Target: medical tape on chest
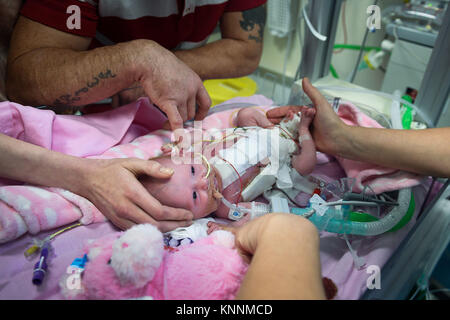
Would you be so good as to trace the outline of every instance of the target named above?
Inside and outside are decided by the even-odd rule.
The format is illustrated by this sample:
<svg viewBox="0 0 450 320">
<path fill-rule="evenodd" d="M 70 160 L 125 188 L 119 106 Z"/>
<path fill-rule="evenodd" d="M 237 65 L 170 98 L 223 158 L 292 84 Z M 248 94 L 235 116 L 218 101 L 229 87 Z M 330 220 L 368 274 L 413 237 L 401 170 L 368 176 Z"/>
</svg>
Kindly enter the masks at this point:
<svg viewBox="0 0 450 320">
<path fill-rule="evenodd" d="M 259 185 L 258 191 L 262 188 L 268 188 L 274 182 L 273 177 L 276 176 L 281 165 L 290 160 L 290 155 L 295 149 L 295 144 L 281 136 L 278 128 L 268 129 L 263 129 L 259 128 L 255 129 L 240 130 L 234 133 L 241 137 L 235 144 L 226 149 L 220 150 L 218 156 L 213 157 L 210 161 L 219 172 L 222 178 L 223 189 L 238 179 L 238 175 L 242 176 L 246 170 L 258 164 L 268 165 L 260 174 L 270 176 L 273 178 L 257 179 L 260 182 L 264 181 L 264 186 Z M 244 194 L 255 194 L 250 189 Z"/>
</svg>

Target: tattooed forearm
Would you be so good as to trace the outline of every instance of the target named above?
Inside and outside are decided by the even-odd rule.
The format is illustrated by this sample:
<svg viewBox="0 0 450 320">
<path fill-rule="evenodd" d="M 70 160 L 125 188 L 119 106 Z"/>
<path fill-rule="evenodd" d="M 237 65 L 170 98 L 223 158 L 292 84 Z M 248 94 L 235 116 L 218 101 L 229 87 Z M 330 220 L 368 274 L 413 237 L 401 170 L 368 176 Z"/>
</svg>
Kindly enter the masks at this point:
<svg viewBox="0 0 450 320">
<path fill-rule="evenodd" d="M 93 77 L 92 81 L 87 81 L 86 86 L 78 90 L 72 95 L 70 94 L 62 95 L 57 99 L 53 102 L 53 106 L 59 107 L 64 106 L 73 106 L 77 101 L 81 100 L 80 95 L 87 93 L 90 89 L 95 87 L 99 85 L 100 81 L 106 79 L 111 78 L 115 78 L 117 74 L 113 74 L 111 70 L 108 69 L 104 72 L 100 72 L 97 76 Z"/>
<path fill-rule="evenodd" d="M 253 40 L 259 43 L 262 42 L 263 37 L 263 33 L 266 20 L 266 13 L 265 6 L 260 6 L 253 9 L 247 10 L 242 12 L 243 20 L 240 20 L 240 25 L 242 29 L 249 32 L 255 30 L 255 27 L 259 26 L 258 32 L 257 36 L 253 35 L 249 35 L 248 39 Z"/>
</svg>

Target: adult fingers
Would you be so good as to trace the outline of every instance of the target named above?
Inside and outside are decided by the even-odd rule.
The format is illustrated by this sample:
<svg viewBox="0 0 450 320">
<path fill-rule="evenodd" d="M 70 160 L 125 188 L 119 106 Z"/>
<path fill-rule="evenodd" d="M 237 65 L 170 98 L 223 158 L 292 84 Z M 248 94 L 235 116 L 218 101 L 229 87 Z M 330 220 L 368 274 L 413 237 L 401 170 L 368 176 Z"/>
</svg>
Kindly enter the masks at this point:
<svg viewBox="0 0 450 320">
<path fill-rule="evenodd" d="M 171 125 L 169 120 L 165 121 L 162 127 L 164 130 L 169 130 L 171 129 Z"/>
<path fill-rule="evenodd" d="M 188 115 L 188 108 L 187 104 L 181 104 L 183 105 L 178 105 L 178 110 L 183 122 L 183 123 L 188 120 L 189 120 Z"/>
<path fill-rule="evenodd" d="M 170 177 L 173 173 L 173 169 L 164 167 L 156 161 L 150 160 L 144 160 L 135 158 L 131 158 L 124 161 L 123 166 L 133 173 L 135 175 L 140 175 L 145 174 L 156 178 L 160 178 L 165 179 Z"/>
<path fill-rule="evenodd" d="M 190 98 L 188 101 L 187 106 L 187 119 L 189 120 L 194 119 L 196 111 L 196 102 L 194 98 Z"/>
<path fill-rule="evenodd" d="M 180 208 L 175 208 L 163 205 L 162 208 L 162 212 L 160 216 L 155 218 L 160 221 L 167 220 L 172 220 L 176 221 L 185 220 L 192 220 L 194 216 L 192 212 L 188 210 Z"/>
<path fill-rule="evenodd" d="M 309 79 L 305 77 L 302 81 L 302 86 L 304 91 L 311 100 L 313 104 L 316 108 L 328 103 L 328 102 L 324 96 L 320 93 L 318 89 L 313 86 L 312 85 Z"/>
<path fill-rule="evenodd" d="M 142 184 L 136 183 L 128 194 L 128 198 L 136 205 L 143 209 L 147 214 L 145 215 L 151 215 L 155 220 L 160 220 L 165 218 L 163 207 L 160 202 L 156 199 L 146 190 Z M 124 163 L 124 167 L 126 168 L 136 176 L 144 174 L 156 178 L 169 178 L 173 173 L 173 169 L 163 167 L 156 161 L 136 159 L 130 159 Z M 142 222 L 142 214 L 140 219 Z"/>
<path fill-rule="evenodd" d="M 196 101 L 198 105 L 198 109 L 195 116 L 195 120 L 203 120 L 206 116 L 207 115 L 211 105 L 211 101 L 210 97 L 208 93 L 202 84 L 197 93 L 196 97 Z"/>
<path fill-rule="evenodd" d="M 175 103 L 168 103 L 160 106 L 162 110 L 166 113 L 170 124 L 171 129 L 174 130 L 183 127 L 183 123 L 184 121 Z"/>
<path fill-rule="evenodd" d="M 111 106 L 112 108 L 116 108 L 120 106 L 120 98 L 119 94 L 116 94 L 111 97 Z"/>
<path fill-rule="evenodd" d="M 278 124 L 284 119 L 282 118 L 268 118 L 269 121 L 273 124 Z"/>
<path fill-rule="evenodd" d="M 148 215 L 152 213 L 150 210 L 148 213 L 143 210 L 146 210 L 142 208 L 139 203 L 133 202 L 135 201 L 130 201 L 128 208 L 126 212 L 122 213 L 121 217 L 123 221 L 122 222 L 129 225 L 138 224 L 149 223 L 155 225 L 157 225 L 157 221 L 152 216 Z"/>
<path fill-rule="evenodd" d="M 117 214 L 112 214 L 114 215 L 110 215 L 108 218 L 111 222 L 113 224 L 117 227 L 122 230 L 126 230 L 130 228 L 136 224 L 136 223 L 129 220 L 125 218 L 120 218 L 122 217 L 117 216 Z"/>
<path fill-rule="evenodd" d="M 262 115 L 261 117 L 257 117 L 256 120 L 258 126 L 264 128 L 272 127 L 274 125 L 266 116 Z"/>
<path fill-rule="evenodd" d="M 272 109 L 266 112 L 266 114 L 267 118 L 272 119 L 284 118 L 289 112 L 290 111 L 297 112 L 301 110 L 301 107 L 299 106 L 287 105 L 289 106 L 283 106 Z"/>
</svg>

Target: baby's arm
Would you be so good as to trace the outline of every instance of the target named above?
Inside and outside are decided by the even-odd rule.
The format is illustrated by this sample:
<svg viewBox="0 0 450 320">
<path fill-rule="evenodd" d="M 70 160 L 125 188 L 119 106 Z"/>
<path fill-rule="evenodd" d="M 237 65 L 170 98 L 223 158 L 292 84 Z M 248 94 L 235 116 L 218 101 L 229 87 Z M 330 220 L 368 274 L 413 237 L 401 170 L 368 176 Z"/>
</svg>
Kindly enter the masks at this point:
<svg viewBox="0 0 450 320">
<path fill-rule="evenodd" d="M 317 161 L 316 156 L 316 147 L 309 130 L 309 126 L 314 118 L 315 113 L 315 109 L 304 107 L 301 113 L 301 119 L 299 125 L 299 140 L 301 149 L 299 154 L 292 156 L 292 167 L 296 169 L 298 173 L 304 176 L 309 175 L 313 171 Z"/>
<path fill-rule="evenodd" d="M 236 122 L 237 127 L 244 127 L 257 126 L 265 128 L 273 127 L 273 122 L 269 121 L 263 110 L 258 108 L 248 107 L 247 108 L 243 108 L 239 111 L 237 115 Z"/>
</svg>

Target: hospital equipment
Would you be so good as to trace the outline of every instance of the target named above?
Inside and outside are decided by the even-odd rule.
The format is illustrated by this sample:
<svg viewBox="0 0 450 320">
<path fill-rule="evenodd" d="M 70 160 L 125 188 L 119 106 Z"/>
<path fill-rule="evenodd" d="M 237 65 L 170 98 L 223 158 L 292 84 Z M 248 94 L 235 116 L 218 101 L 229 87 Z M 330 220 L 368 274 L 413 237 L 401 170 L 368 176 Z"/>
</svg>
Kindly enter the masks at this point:
<svg viewBox="0 0 450 320">
<path fill-rule="evenodd" d="M 33 272 L 32 283 L 35 285 L 41 285 L 44 279 L 48 267 L 47 262 L 49 251 L 49 243 L 46 243 L 42 249 L 41 252 L 39 260 L 35 265 Z"/>
<path fill-rule="evenodd" d="M 429 62 L 426 66 L 415 103 L 422 112 L 421 121 L 428 123 L 428 127 L 443 126 L 448 125 L 450 113 L 448 94 L 450 90 L 450 61 L 447 56 L 450 49 L 450 10 L 445 10 L 448 6 L 446 1 L 430 1 L 425 4 L 430 9 L 429 3 L 433 3 L 431 9 L 441 7 L 432 23 L 433 29 L 426 35 L 435 38 L 434 47 L 429 58 Z M 308 2 L 304 8 L 311 23 L 320 34 L 327 37 L 327 41 L 321 41 L 306 27 L 302 48 L 301 60 L 294 81 L 306 76 L 314 82 L 327 76 L 330 71 L 330 63 L 333 52 L 337 26 L 343 0 L 336 0 L 330 1 L 318 0 Z M 406 35 L 409 28 L 404 25 L 395 27 L 400 40 L 406 37 L 417 39 L 417 32 Z M 407 11 L 424 11 L 429 9 L 419 8 L 422 4 L 418 1 L 411 1 L 413 10 Z M 416 17 L 423 15 L 407 13 Z M 393 94 L 394 87 L 388 92 Z M 439 26 L 439 33 L 435 32 Z"/>
<path fill-rule="evenodd" d="M 447 1 L 421 1 L 413 0 L 408 3 L 390 6 L 383 10 L 382 15 L 382 19 L 386 29 L 386 33 L 394 37 L 395 39 L 393 51 L 388 63 L 381 90 L 385 92 L 392 92 L 395 88 L 403 92 L 409 87 L 418 90 L 424 77 L 427 65 L 429 63 L 433 48 L 435 46 L 439 30 L 442 25 L 445 12 L 448 5 Z"/>
<path fill-rule="evenodd" d="M 217 105 L 235 97 L 246 97 L 255 94 L 258 89 L 258 87 L 255 81 L 248 77 L 239 77 L 241 78 L 223 79 L 212 79 L 203 81 L 206 90 L 207 90 L 212 102 L 211 107 Z"/>
<path fill-rule="evenodd" d="M 433 269 L 450 240 L 450 203 L 447 199 L 450 194 L 449 182 L 444 180 L 443 185 L 432 201 L 422 209 L 416 224 L 382 268 L 380 276 L 382 283 L 381 287 L 376 290 L 367 289 L 360 299 L 406 299 L 414 286 L 426 288 Z M 388 122 L 391 126 L 390 112 L 393 96 L 385 96 L 384 93 L 374 92 L 362 94 L 353 89 L 365 89 L 350 83 L 328 76 L 332 52 L 334 48 L 334 40 L 342 1 L 310 1 L 306 9 L 313 24 L 322 34 L 328 37 L 327 41 L 323 42 L 314 37 L 310 32 L 305 32 L 305 37 L 299 69 L 295 80 L 308 76 L 317 87 L 323 85 L 322 92 L 330 96 L 338 96 L 353 102 L 384 126 Z M 442 15 L 442 23 L 436 36 L 435 43 L 428 63 L 424 71 L 424 75 L 419 88 L 419 93 L 414 103 L 414 110 L 418 112 L 418 119 L 431 127 L 448 125 L 450 81 L 448 52 L 450 51 L 450 10 L 446 10 Z M 296 86 L 292 87 L 289 103 L 296 104 Z M 371 101 L 370 105 L 376 109 L 380 115 L 373 117 L 371 108 L 367 108 L 367 100 Z M 406 27 L 398 27 L 398 37 L 403 39 Z M 394 89 L 388 92 L 393 93 Z"/>
<path fill-rule="evenodd" d="M 250 214 L 252 219 L 262 215 L 274 212 L 279 212 L 290 213 L 306 217 L 320 230 L 334 233 L 370 236 L 377 235 L 387 232 L 394 229 L 397 230 L 406 224 L 409 220 L 414 210 L 414 201 L 410 187 L 406 188 L 398 191 L 398 198 L 396 202 L 381 200 L 372 196 L 348 192 L 343 196 L 342 200 L 331 202 L 327 202 L 315 194 L 310 200 L 311 206 L 306 208 L 289 207 L 287 199 L 279 197 L 272 197 L 269 204 L 263 204 L 252 202 L 251 208 L 243 208 L 231 203 L 223 197 L 222 201 L 230 210 L 229 219 L 238 220 L 242 218 L 245 213 Z M 395 207 L 382 218 L 378 219 L 373 216 L 350 211 L 350 206 L 379 207 L 382 205 L 390 205 Z"/>
</svg>

